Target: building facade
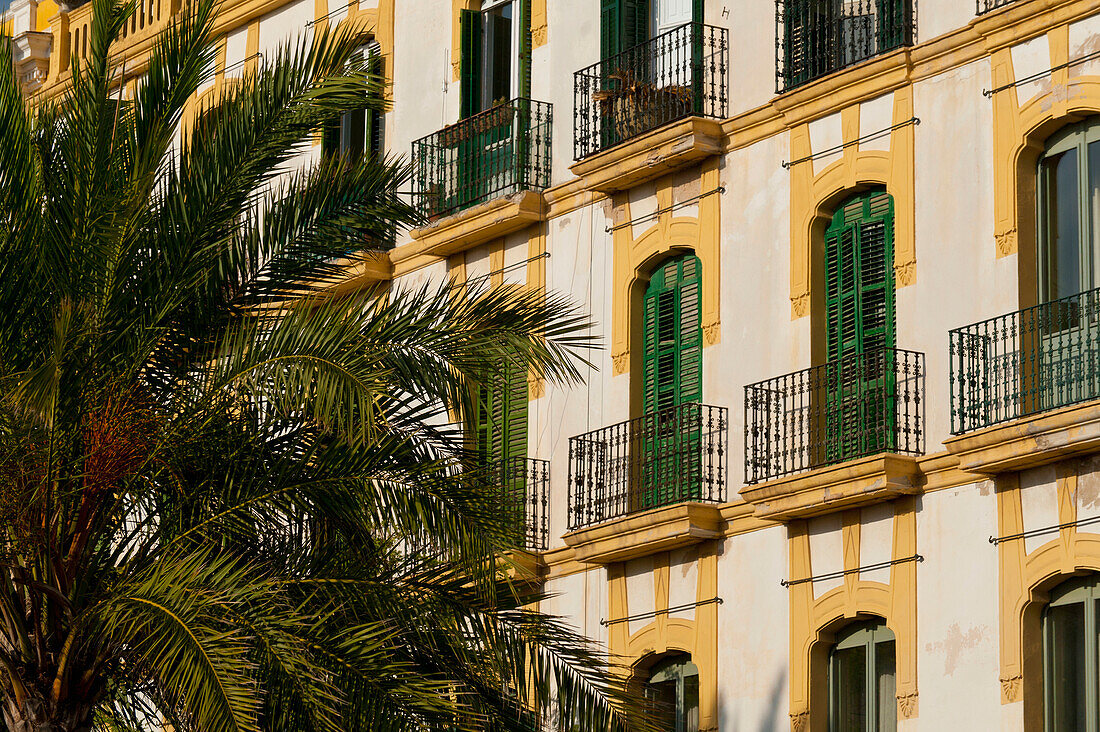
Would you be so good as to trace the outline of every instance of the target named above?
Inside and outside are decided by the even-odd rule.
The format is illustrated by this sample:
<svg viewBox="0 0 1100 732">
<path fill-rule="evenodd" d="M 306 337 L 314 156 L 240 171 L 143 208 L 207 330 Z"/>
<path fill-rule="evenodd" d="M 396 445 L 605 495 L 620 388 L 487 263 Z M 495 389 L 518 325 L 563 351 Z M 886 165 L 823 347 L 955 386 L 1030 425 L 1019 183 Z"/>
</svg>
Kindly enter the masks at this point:
<svg viewBox="0 0 1100 732">
<path fill-rule="evenodd" d="M 480 412 L 467 417 L 471 438 L 522 505 L 533 561 L 550 596 L 542 609 L 562 616 L 630 665 L 632 679 L 669 703 L 669 730 L 1100 730 L 1100 5 L 1098 0 L 912 0 L 226 0 L 219 15 L 214 91 L 283 43 L 324 25 L 353 24 L 392 82 L 392 112 L 354 116 L 319 136 L 311 156 L 332 149 L 409 154 L 417 169 L 411 192 L 428 223 L 354 266 L 345 287 L 390 280 L 396 288 L 450 280 L 548 288 L 579 302 L 604 345 L 580 385 L 563 388 L 507 367 L 483 389 Z M 72 57 L 84 54 L 92 7 L 14 0 L 9 16 L 22 80 L 30 95 L 63 91 Z M 118 49 L 128 85 L 139 79 L 152 38 L 180 9 L 180 0 L 143 0 Z"/>
</svg>

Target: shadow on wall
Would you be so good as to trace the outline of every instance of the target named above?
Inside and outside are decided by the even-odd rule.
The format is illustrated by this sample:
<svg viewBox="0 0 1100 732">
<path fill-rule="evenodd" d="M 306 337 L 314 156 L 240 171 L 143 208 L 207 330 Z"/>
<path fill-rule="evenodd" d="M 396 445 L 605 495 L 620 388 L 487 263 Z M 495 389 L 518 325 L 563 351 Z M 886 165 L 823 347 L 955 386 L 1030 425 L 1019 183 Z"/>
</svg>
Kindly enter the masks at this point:
<svg viewBox="0 0 1100 732">
<path fill-rule="evenodd" d="M 783 667 L 776 676 L 769 692 L 763 714 L 760 719 L 759 725 L 755 728 L 755 732 L 785 732 L 789 727 L 789 720 L 784 692 L 787 684 L 787 670 Z M 732 732 L 742 732 L 743 728 L 733 725 L 723 724 L 720 729 Z M 720 696 L 719 703 L 719 720 L 726 717 Z M 736 710 L 730 709 L 730 717 Z M 745 728 L 744 732 L 752 732 Z"/>
<path fill-rule="evenodd" d="M 778 732 L 786 727 L 786 725 L 777 726 L 781 720 L 785 722 L 789 719 L 786 710 L 784 690 L 787 682 L 787 676 L 786 669 L 782 669 L 775 678 L 768 697 L 767 707 L 768 713 L 762 718 L 757 732 Z"/>
</svg>

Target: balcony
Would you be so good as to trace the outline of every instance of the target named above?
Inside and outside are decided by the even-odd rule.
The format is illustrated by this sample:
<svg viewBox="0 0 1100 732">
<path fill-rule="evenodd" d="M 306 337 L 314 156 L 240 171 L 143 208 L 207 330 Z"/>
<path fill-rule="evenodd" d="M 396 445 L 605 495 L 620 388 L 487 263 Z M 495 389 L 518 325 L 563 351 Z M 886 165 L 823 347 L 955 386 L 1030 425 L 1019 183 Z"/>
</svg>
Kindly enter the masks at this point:
<svg viewBox="0 0 1100 732">
<path fill-rule="evenodd" d="M 1006 6 L 1012 4 L 1016 0 L 976 0 L 977 6 L 976 15 L 982 15 Z"/>
<path fill-rule="evenodd" d="M 580 160 L 669 124 L 689 117 L 724 118 L 728 113 L 728 30 L 692 22 L 662 34 L 574 74 L 574 158 Z"/>
<path fill-rule="evenodd" d="M 1100 289 L 1083 293 L 987 320 L 950 331 L 952 433 L 959 434 L 1100 399 Z"/>
<path fill-rule="evenodd" d="M 912 45 L 915 34 L 914 0 L 785 0 L 776 0 L 777 39 L 776 48 L 777 92 L 782 93 L 839 70 L 904 46 Z"/>
<path fill-rule="evenodd" d="M 542 460 L 519 458 L 513 458 L 492 463 L 486 469 L 490 485 L 499 486 L 501 493 L 501 505 L 515 523 L 521 547 L 530 552 L 542 552 L 548 549 L 549 462 Z"/>
<path fill-rule="evenodd" d="M 436 220 L 489 201 L 523 191 L 541 191 L 549 186 L 551 170 L 551 137 L 552 109 L 550 104 L 518 98 L 470 117 L 413 143 L 414 183 L 414 204 L 430 220 Z"/>
<path fill-rule="evenodd" d="M 569 444 L 569 529 L 575 530 L 649 510 L 681 503 L 719 503 L 725 501 L 728 478 L 728 409 L 690 403 L 666 409 L 572 438 Z"/>
<path fill-rule="evenodd" d="M 829 466 L 878 455 L 922 455 L 924 451 L 924 421 L 925 355 L 899 349 L 879 349 L 845 358 L 745 387 L 745 462 L 746 482 L 751 485 Z"/>
</svg>

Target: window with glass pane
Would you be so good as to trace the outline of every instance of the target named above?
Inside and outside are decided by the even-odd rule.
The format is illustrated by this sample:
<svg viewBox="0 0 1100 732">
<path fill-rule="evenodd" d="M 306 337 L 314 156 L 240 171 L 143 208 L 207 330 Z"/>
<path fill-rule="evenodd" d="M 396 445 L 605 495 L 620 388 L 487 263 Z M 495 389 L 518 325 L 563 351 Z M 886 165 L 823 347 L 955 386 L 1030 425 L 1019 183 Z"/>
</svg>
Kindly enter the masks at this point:
<svg viewBox="0 0 1100 732">
<path fill-rule="evenodd" d="M 1044 706 L 1045 728 L 1046 732 L 1100 732 L 1100 700 L 1097 695 L 1100 684 L 1100 629 L 1096 618 L 1100 609 L 1100 575 L 1092 575 L 1064 583 L 1051 594 L 1051 600 L 1043 616 L 1044 674 Z"/>
<path fill-rule="evenodd" d="M 345 113 L 342 117 L 324 130 L 322 150 L 327 154 L 338 154 L 357 159 L 364 155 L 371 156 L 379 156 L 384 152 L 383 139 L 383 116 L 378 109 L 369 109 L 365 104 L 364 108 Z M 364 63 L 372 73 L 379 74 L 383 71 L 379 45 L 372 42 L 359 48 L 353 57 L 358 63 Z"/>
<path fill-rule="evenodd" d="M 645 696 L 651 703 L 650 716 L 657 724 L 657 729 L 673 732 L 696 732 L 699 728 L 699 680 L 697 667 L 692 663 L 690 654 L 677 654 L 662 659 L 652 666 L 645 688 Z"/>
<path fill-rule="evenodd" d="M 1095 274 L 1100 261 L 1096 255 L 1097 239 L 1100 235 L 1100 116 L 1066 128 L 1048 140 L 1046 152 L 1039 161 L 1038 175 L 1039 207 L 1039 295 L 1042 303 L 1074 295 L 1095 287 L 1100 280 Z"/>
<path fill-rule="evenodd" d="M 852 625 L 842 631 L 830 654 L 828 674 L 829 694 L 829 732 L 893 732 L 896 728 L 895 637 L 880 619 Z"/>
</svg>

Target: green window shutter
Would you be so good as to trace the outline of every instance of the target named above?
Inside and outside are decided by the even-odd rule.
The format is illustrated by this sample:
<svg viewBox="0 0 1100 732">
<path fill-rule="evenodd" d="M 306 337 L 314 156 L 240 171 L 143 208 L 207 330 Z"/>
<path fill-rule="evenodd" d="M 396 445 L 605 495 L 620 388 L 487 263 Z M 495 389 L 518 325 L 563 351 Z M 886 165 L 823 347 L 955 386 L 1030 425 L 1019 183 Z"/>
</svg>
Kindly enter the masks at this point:
<svg viewBox="0 0 1100 732">
<path fill-rule="evenodd" d="M 479 12 L 471 10 L 461 10 L 460 16 L 461 55 L 460 60 L 460 71 L 461 117 L 466 118 L 481 111 L 482 32 L 482 18 Z"/>
<path fill-rule="evenodd" d="M 858 195 L 844 203 L 835 215 L 825 234 L 825 261 L 827 356 L 829 361 L 879 348 L 894 348 L 896 344 L 893 269 L 893 247 L 894 231 L 892 198 L 883 190 Z"/>
<path fill-rule="evenodd" d="M 702 398 L 702 348 L 700 260 L 693 255 L 684 259 L 680 264 L 679 301 L 679 366 L 677 403 L 700 402 Z"/>
<path fill-rule="evenodd" d="M 531 0 L 519 0 L 520 23 L 519 76 L 519 96 L 530 99 L 531 91 L 532 40 L 531 33 Z"/>
<path fill-rule="evenodd" d="M 489 384 L 482 384 L 478 389 L 476 409 L 475 431 L 476 449 L 479 465 L 486 465 L 495 460 L 492 449 L 494 429 L 493 420 L 493 390 Z"/>
<path fill-rule="evenodd" d="M 643 401 L 646 414 L 685 403 L 700 401 L 702 396 L 701 354 L 702 348 L 701 307 L 701 269 L 699 259 L 692 254 L 666 262 L 652 275 L 644 300 Z"/>
<path fill-rule="evenodd" d="M 625 50 L 644 43 L 650 39 L 650 0 L 621 0 L 622 13 L 621 18 L 620 50 Z"/>
<path fill-rule="evenodd" d="M 606 60 L 618 54 L 622 49 L 620 44 L 621 0 L 601 0 L 600 32 L 601 50 L 601 60 Z"/>
<path fill-rule="evenodd" d="M 528 391 L 526 373 L 521 364 L 510 362 L 507 368 L 507 376 L 505 380 L 505 399 L 503 441 L 504 458 L 510 462 L 522 460 L 527 457 L 527 437 Z"/>
<path fill-rule="evenodd" d="M 478 457 L 483 465 L 526 458 L 527 448 L 527 434 L 528 394 L 525 370 L 521 365 L 508 361 L 479 387 L 475 435 Z"/>
<path fill-rule="evenodd" d="M 698 23 L 705 23 L 705 0 L 693 0 L 693 22 Z"/>
<path fill-rule="evenodd" d="M 366 150 L 367 154 L 375 158 L 381 157 L 384 153 L 383 118 L 381 111 L 377 109 L 369 109 L 366 121 L 367 128 L 365 132 Z M 380 52 L 376 52 L 370 62 L 370 72 L 384 78 L 385 64 Z"/>
</svg>

